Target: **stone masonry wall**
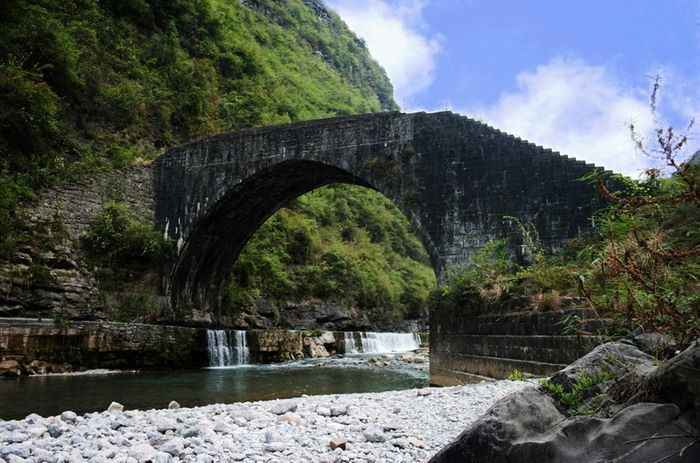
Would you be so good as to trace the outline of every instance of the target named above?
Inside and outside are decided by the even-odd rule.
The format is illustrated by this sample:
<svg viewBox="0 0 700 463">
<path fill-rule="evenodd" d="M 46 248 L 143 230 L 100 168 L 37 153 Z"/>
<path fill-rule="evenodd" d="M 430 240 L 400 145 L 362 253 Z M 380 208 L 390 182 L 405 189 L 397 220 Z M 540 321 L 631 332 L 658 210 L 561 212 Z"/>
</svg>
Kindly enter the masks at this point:
<svg viewBox="0 0 700 463">
<path fill-rule="evenodd" d="M 504 379 L 515 370 L 539 376 L 552 374 L 587 353 L 603 341 L 601 336 L 562 335 L 566 318 L 574 316 L 581 320 L 589 320 L 576 327 L 591 333 L 603 332 L 606 325 L 605 321 L 592 320 L 594 313 L 591 309 L 569 308 L 547 312 L 527 311 L 505 313 L 496 307 L 493 314 L 471 314 L 462 308 L 453 309 L 443 308 L 431 312 L 430 325 L 430 382 L 435 385 L 444 386 L 478 382 L 486 378 Z"/>
<path fill-rule="evenodd" d="M 129 203 L 134 213 L 144 221 L 150 223 L 154 221 L 154 172 L 152 166 L 134 166 L 100 174 L 63 186 L 48 189 L 42 193 L 31 210 L 29 218 L 30 222 L 47 221 L 57 221 L 66 229 L 68 240 L 74 245 L 78 243 L 81 235 L 88 229 L 91 220 L 98 213 L 105 202 L 112 199 Z"/>
<path fill-rule="evenodd" d="M 44 320 L 13 318 L 0 318 L 0 360 L 16 360 L 27 369 L 56 371 L 91 368 L 180 368 L 207 366 L 206 338 L 205 330 L 192 328 L 128 323 L 115 323 L 86 321 L 58 322 L 54 320 Z"/>
<path fill-rule="evenodd" d="M 29 210 L 24 211 L 24 219 L 35 235 L 41 235 L 31 243 L 24 243 L 15 250 L 9 263 L 0 266 L 0 316 L 33 317 L 60 317 L 74 319 L 90 319 L 101 318 L 104 307 L 92 269 L 86 266 L 80 254 L 80 237 L 88 228 L 90 223 L 105 202 L 111 199 L 127 202 L 135 214 L 147 223 L 152 223 L 154 214 L 153 168 L 144 166 L 137 166 L 101 174 L 71 184 L 44 190 Z"/>
</svg>

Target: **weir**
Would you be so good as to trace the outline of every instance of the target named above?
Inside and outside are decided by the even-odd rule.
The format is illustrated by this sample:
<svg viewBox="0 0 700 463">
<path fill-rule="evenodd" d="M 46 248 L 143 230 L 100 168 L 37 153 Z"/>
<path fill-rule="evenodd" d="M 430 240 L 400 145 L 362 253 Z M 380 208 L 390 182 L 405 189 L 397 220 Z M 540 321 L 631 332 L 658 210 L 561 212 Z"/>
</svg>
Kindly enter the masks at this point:
<svg viewBox="0 0 700 463">
<path fill-rule="evenodd" d="M 372 353 L 388 353 L 413 351 L 420 348 L 421 340 L 419 333 L 355 332 L 344 332 L 345 354 Z"/>
<path fill-rule="evenodd" d="M 250 353 L 247 345 L 246 334 L 245 330 L 235 330 L 230 333 L 233 334 L 233 346 L 229 340 L 229 333 L 225 330 L 207 330 L 207 334 L 209 361 L 209 367 L 221 367 L 243 365 L 249 364 L 250 360 Z"/>
</svg>

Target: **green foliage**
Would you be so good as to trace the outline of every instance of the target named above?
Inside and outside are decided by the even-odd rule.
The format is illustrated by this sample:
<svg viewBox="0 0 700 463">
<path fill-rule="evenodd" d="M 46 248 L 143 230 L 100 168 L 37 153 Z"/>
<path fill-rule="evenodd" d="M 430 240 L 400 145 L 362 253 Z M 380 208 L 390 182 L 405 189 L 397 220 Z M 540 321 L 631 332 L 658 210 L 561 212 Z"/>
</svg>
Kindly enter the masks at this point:
<svg viewBox="0 0 700 463">
<path fill-rule="evenodd" d="M 317 327 L 312 329 L 308 332 L 311 336 L 315 337 L 319 337 L 322 336 L 325 331 L 324 329 Z"/>
<path fill-rule="evenodd" d="M 585 371 L 581 372 L 570 390 L 566 390 L 561 384 L 553 383 L 546 379 L 541 380 L 540 385 L 542 389 L 557 400 L 561 406 L 565 408 L 570 415 L 582 413 L 581 407 L 589 392 L 592 388 L 604 382 L 615 378 L 613 374 L 607 369 L 604 368 L 592 374 Z"/>
<path fill-rule="evenodd" d="M 490 241 L 485 245 L 463 265 L 448 269 L 448 284 L 440 290 L 436 297 L 444 299 L 447 304 L 460 306 L 467 305 L 480 301 L 491 302 L 497 302 L 508 295 L 513 281 L 515 266 L 508 256 L 505 239 Z"/>
<path fill-rule="evenodd" d="M 525 374 L 520 371 L 516 369 L 506 378 L 506 379 L 510 381 L 526 381 L 528 378 Z"/>
<path fill-rule="evenodd" d="M 614 331 L 619 332 L 638 324 L 649 331 L 671 332 L 683 346 L 700 334 L 700 213 L 700 202 L 695 189 L 700 182 L 700 167 L 683 163 L 672 176 L 663 179 L 654 173 L 639 181 L 618 177 L 604 180 L 597 171 L 586 180 L 599 183 L 601 190 L 610 200 L 608 207 L 601 210 L 594 218 L 596 226 L 592 234 L 571 240 L 564 248 L 549 257 L 545 254 L 534 229 L 511 217 L 521 233 L 528 265 L 518 268 L 507 261 L 504 242 L 488 244 L 464 266 L 452 274 L 447 285 L 430 299 L 435 308 L 445 304 L 458 307 L 468 307 L 499 300 L 505 295 L 523 295 L 531 298 L 534 308 L 541 310 L 555 310 L 561 307 L 561 296 L 582 296 L 602 315 L 615 318 L 620 322 Z M 562 327 L 564 334 L 580 334 L 580 320 L 568 317 Z M 618 189 L 613 192 L 605 186 L 614 182 Z"/>
<path fill-rule="evenodd" d="M 272 216 L 254 235 L 241 253 L 233 268 L 226 298 L 226 307 L 231 313 L 250 306 L 260 297 L 276 300 L 310 297 L 346 301 L 360 307 L 382 307 L 415 316 L 425 314 L 428 294 L 435 284 L 435 278 L 422 245 L 411 231 L 409 222 L 385 197 L 369 189 L 344 185 L 332 185 L 301 196 Z"/>
<path fill-rule="evenodd" d="M 173 242 L 164 238 L 147 224 L 138 222 L 131 212 L 128 204 L 111 200 L 104 204 L 101 210 L 91 223 L 88 230 L 81 237 L 86 250 L 94 258 L 109 264 L 132 264 L 136 262 L 149 262 L 164 258 L 172 252 Z"/>
</svg>

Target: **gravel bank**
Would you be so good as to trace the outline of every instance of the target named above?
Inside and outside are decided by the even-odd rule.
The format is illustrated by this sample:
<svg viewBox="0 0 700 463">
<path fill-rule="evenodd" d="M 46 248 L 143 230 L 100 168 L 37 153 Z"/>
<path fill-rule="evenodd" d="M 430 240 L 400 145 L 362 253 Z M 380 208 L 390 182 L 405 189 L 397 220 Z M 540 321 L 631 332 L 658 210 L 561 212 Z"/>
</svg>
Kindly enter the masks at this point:
<svg viewBox="0 0 700 463">
<path fill-rule="evenodd" d="M 311 396 L 285 400 L 211 405 L 203 407 L 150 410 L 121 410 L 119 404 L 113 404 L 108 411 L 77 416 L 71 412 L 64 412 L 61 416 L 45 418 L 35 415 L 16 421 L 0 421 L 0 463 L 79 462 L 101 463 L 109 461 L 135 463 L 216 462 L 233 461 L 258 462 L 424 462 L 503 396 L 529 386 L 526 382 L 500 381 L 478 385 L 358 394 Z"/>
</svg>

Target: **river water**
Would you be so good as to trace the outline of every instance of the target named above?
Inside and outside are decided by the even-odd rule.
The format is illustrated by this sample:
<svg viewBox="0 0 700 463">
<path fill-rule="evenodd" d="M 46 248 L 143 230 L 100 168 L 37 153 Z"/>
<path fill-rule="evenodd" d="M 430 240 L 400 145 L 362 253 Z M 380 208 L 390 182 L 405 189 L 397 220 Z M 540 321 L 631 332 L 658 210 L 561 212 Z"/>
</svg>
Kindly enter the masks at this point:
<svg viewBox="0 0 700 463">
<path fill-rule="evenodd" d="M 80 413 L 105 410 L 112 401 L 120 402 L 128 409 L 165 408 L 172 399 L 184 406 L 195 406 L 213 403 L 227 403 L 295 397 L 303 395 L 367 392 L 376 392 L 424 387 L 428 384 L 428 373 L 415 370 L 372 367 L 357 364 L 357 356 L 348 356 L 343 359 L 320 359 L 270 365 L 256 365 L 181 371 L 162 371 L 128 372 L 88 375 L 55 375 L 22 377 L 14 379 L 0 380 L 0 419 L 19 419 L 33 412 L 43 416 L 56 415 L 68 409 Z"/>
</svg>

